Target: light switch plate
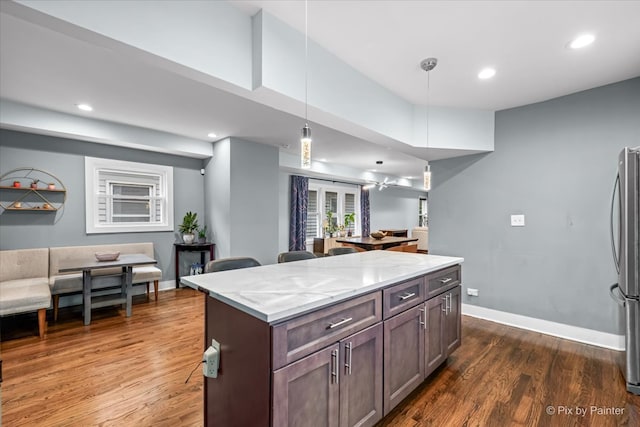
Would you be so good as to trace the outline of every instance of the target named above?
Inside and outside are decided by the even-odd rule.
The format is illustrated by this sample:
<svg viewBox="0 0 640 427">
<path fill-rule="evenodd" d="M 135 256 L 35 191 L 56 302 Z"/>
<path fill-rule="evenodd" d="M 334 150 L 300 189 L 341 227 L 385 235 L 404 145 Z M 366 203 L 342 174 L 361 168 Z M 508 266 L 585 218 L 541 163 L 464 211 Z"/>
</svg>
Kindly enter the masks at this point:
<svg viewBox="0 0 640 427">
<path fill-rule="evenodd" d="M 514 227 L 524 227 L 525 225 L 525 215 L 523 214 L 518 214 L 514 215 L 511 215 L 511 226 Z"/>
</svg>

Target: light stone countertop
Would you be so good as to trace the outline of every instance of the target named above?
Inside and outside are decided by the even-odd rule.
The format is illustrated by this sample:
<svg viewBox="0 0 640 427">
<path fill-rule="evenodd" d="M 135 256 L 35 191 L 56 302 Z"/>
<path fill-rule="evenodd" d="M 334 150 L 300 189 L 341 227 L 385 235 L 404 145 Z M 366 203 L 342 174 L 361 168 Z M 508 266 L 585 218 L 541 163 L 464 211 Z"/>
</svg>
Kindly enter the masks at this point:
<svg viewBox="0 0 640 427">
<path fill-rule="evenodd" d="M 274 324 L 318 308 L 326 306 L 370 292 L 404 280 L 454 265 L 462 263 L 464 258 L 388 251 L 368 251 L 351 254 L 327 257 L 227 271 L 182 277 L 181 283 L 190 287 L 207 292 L 211 297 L 228 304 L 270 324 Z"/>
</svg>

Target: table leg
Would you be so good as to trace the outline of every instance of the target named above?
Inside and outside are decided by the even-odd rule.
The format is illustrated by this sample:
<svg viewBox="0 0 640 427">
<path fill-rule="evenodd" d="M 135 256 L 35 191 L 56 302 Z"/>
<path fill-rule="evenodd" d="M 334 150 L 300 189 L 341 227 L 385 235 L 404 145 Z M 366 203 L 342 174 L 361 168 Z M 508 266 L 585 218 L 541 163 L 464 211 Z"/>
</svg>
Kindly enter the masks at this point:
<svg viewBox="0 0 640 427">
<path fill-rule="evenodd" d="M 180 281 L 179 280 L 179 253 L 180 251 L 176 246 L 175 251 L 175 285 L 176 289 L 179 288 Z"/>
<path fill-rule="evenodd" d="M 126 317 L 130 317 L 132 313 L 132 266 L 127 266 L 126 269 L 125 279 L 126 281 Z"/>
<path fill-rule="evenodd" d="M 91 274 L 90 270 L 83 270 L 83 301 L 84 317 L 83 321 L 85 326 L 90 324 L 91 320 Z"/>
</svg>

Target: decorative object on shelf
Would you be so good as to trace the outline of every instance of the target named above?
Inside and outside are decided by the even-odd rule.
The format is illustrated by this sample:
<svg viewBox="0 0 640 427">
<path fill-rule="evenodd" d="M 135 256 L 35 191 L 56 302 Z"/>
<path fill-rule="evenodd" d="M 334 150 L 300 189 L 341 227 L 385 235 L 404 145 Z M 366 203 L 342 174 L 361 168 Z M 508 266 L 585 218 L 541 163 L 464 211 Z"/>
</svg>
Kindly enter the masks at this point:
<svg viewBox="0 0 640 427">
<path fill-rule="evenodd" d="M 430 71 L 434 69 L 438 62 L 437 58 L 428 58 L 420 62 L 420 68 L 427 72 L 427 132 L 426 147 L 428 152 L 429 146 L 429 115 L 430 105 L 429 101 L 430 83 L 429 77 L 430 75 Z M 431 189 L 431 175 L 430 166 L 428 161 L 423 175 L 423 185 L 425 190 L 428 191 Z"/>
<path fill-rule="evenodd" d="M 183 218 L 183 221 L 179 228 L 180 233 L 182 233 L 182 237 L 185 244 L 192 244 L 195 239 L 195 233 L 199 227 L 197 219 L 197 213 L 193 213 L 188 211 Z"/>
<path fill-rule="evenodd" d="M 302 129 L 301 144 L 301 168 L 306 169 L 311 168 L 311 145 L 312 139 L 311 134 L 311 130 L 308 124 L 308 12 L 307 14 L 308 9 L 307 0 L 305 0 L 305 124 Z"/>
<path fill-rule="evenodd" d="M 96 252 L 94 255 L 98 261 L 106 262 L 107 261 L 114 261 L 118 259 L 120 254 L 120 252 Z"/>
<path fill-rule="evenodd" d="M 207 234 L 207 227 L 205 224 L 205 226 L 199 229 L 198 232 L 198 242 L 200 243 L 204 243 L 206 242 Z"/>
<path fill-rule="evenodd" d="M 370 236 L 375 239 L 380 240 L 382 239 L 387 235 L 383 232 L 379 231 L 375 231 L 370 233 Z"/>
<path fill-rule="evenodd" d="M 20 167 L 12 170 L 0 176 L 0 205 L 1 213 L 9 211 L 15 211 L 56 212 L 63 208 L 66 198 L 66 189 L 61 180 L 52 174 L 43 170 L 30 167 Z M 40 182 L 50 183 L 43 186 L 38 186 Z"/>
</svg>

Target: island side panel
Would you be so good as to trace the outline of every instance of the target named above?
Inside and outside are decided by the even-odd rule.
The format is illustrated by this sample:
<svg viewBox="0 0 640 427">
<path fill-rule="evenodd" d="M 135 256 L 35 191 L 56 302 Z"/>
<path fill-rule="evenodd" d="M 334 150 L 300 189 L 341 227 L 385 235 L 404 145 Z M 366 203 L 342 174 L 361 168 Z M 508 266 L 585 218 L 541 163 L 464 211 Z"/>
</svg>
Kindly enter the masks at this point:
<svg viewBox="0 0 640 427">
<path fill-rule="evenodd" d="M 271 341 L 270 328 L 267 323 L 215 299 L 206 296 L 205 329 L 205 349 L 210 345 L 212 338 L 219 342 L 221 346 L 220 367 L 217 378 L 204 378 L 204 405 L 205 425 L 209 427 L 248 426 L 270 426 L 270 393 L 271 370 L 270 351 Z"/>
</svg>

